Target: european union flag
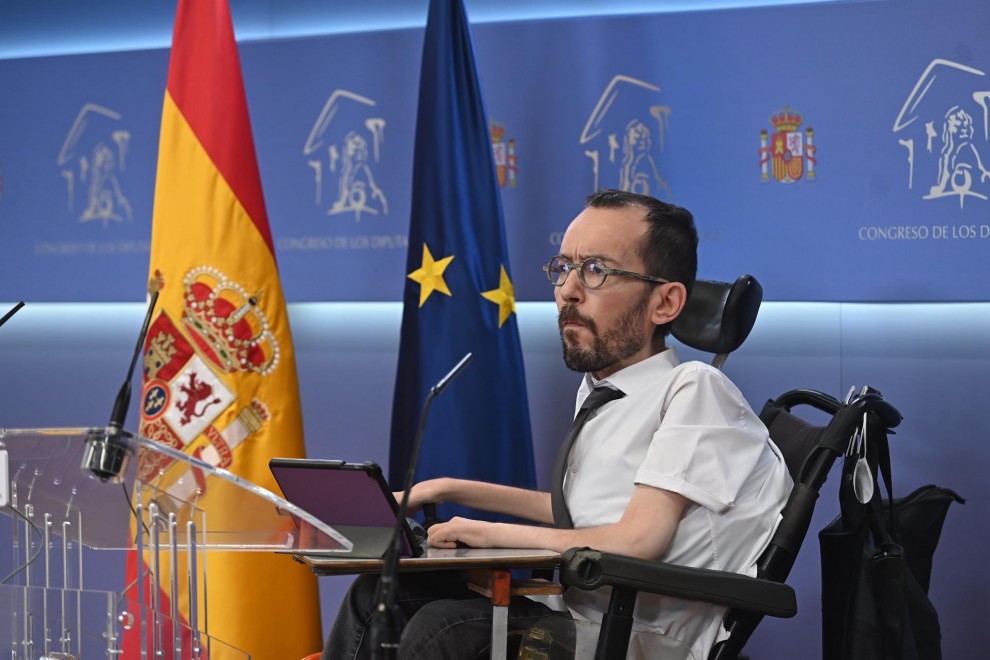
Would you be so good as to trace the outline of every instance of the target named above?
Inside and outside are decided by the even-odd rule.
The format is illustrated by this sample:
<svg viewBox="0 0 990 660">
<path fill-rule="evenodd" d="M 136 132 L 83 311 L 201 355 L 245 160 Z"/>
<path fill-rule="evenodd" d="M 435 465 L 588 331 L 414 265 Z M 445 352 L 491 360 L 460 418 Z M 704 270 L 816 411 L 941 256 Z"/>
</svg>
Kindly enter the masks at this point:
<svg viewBox="0 0 990 660">
<path fill-rule="evenodd" d="M 415 145 L 412 203 L 400 350 L 391 429 L 390 478 L 393 489 L 403 486 L 422 406 L 429 390 L 469 352 L 475 356 L 471 364 L 432 404 L 417 466 L 417 481 L 440 476 L 474 479 L 530 488 L 536 484 L 527 396 L 501 206 L 488 124 L 477 77 L 471 36 L 461 0 L 431 0 L 424 44 Z M 443 517 L 465 513 L 453 507 L 440 507 Z"/>
</svg>

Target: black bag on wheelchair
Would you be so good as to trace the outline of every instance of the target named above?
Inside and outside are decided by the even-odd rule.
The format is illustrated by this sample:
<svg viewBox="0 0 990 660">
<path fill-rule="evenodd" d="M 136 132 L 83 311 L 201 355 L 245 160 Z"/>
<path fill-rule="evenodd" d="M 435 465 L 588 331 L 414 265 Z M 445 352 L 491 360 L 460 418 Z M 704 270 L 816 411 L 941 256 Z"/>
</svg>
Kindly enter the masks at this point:
<svg viewBox="0 0 990 660">
<path fill-rule="evenodd" d="M 822 566 L 823 660 L 941 660 L 941 635 L 937 612 L 928 597 L 932 562 L 949 504 L 965 501 L 952 490 L 932 485 L 920 487 L 904 498 L 892 499 L 887 437 L 881 431 L 873 432 L 868 461 L 875 487 L 878 467 L 886 482 L 888 499 L 881 499 L 879 488 L 872 488 L 872 497 L 863 504 L 854 492 L 856 455 L 846 455 L 839 492 L 841 514 L 819 533 Z"/>
</svg>

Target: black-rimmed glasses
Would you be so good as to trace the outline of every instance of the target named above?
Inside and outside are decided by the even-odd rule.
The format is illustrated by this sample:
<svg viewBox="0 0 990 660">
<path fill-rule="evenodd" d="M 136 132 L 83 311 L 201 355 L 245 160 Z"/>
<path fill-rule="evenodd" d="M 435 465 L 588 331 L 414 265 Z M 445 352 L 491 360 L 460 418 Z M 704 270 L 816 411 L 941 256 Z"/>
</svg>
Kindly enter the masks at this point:
<svg viewBox="0 0 990 660">
<path fill-rule="evenodd" d="M 602 286 L 609 275 L 616 275 L 630 277 L 656 283 L 669 283 L 669 280 L 653 276 L 607 267 L 600 258 L 590 257 L 580 262 L 569 263 L 562 256 L 554 256 L 543 268 L 550 282 L 555 286 L 563 286 L 571 270 L 576 270 L 580 281 L 587 288 L 596 289 Z"/>
</svg>

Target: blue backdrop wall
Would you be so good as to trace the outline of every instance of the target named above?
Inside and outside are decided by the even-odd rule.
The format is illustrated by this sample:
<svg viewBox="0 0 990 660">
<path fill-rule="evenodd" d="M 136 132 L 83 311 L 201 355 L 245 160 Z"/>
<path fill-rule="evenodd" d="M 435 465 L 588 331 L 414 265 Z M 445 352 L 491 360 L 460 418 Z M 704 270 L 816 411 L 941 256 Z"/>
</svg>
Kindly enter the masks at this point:
<svg viewBox="0 0 990 660">
<path fill-rule="evenodd" d="M 481 78 L 502 178 L 506 223 L 519 300 L 542 300 L 545 293 L 538 265 L 546 262 L 584 195 L 598 186 L 631 188 L 680 203 L 695 211 L 702 233 L 701 259 L 707 277 L 730 278 L 745 270 L 759 273 L 770 300 L 895 301 L 985 300 L 990 276 L 981 263 L 990 239 L 990 133 L 990 45 L 982 37 L 990 18 L 985 2 L 905 0 L 897 2 L 833 3 L 620 17 L 579 18 L 482 24 L 474 29 Z M 411 188 L 412 149 L 422 29 L 402 29 L 243 43 L 241 55 L 262 176 L 288 300 L 383 301 L 400 299 Z M 60 301 L 134 301 L 143 295 L 167 49 L 0 59 L 0 75 L 8 101 L 0 106 L 0 167 L 3 173 L 0 256 L 9 272 L 0 284 L 0 298 Z"/>
<path fill-rule="evenodd" d="M 978 551 L 986 537 L 989 430 L 980 395 L 990 368 L 987 242 L 990 149 L 987 130 L 990 6 L 982 2 L 907 0 L 517 21 L 475 25 L 480 72 L 498 152 L 504 154 L 503 200 L 516 283 L 537 461 L 544 487 L 557 444 L 567 428 L 576 377 L 561 366 L 549 288 L 540 270 L 585 194 L 598 184 L 637 187 L 693 209 L 702 232 L 701 275 L 724 280 L 751 271 L 764 283 L 768 300 L 751 338 L 726 367 L 756 409 L 766 398 L 795 387 L 813 387 L 841 396 L 852 384 L 878 387 L 906 418 L 893 441 L 895 488 L 902 494 L 926 482 L 955 488 L 969 501 L 951 511 L 935 564 L 932 592 L 943 622 L 945 658 L 982 657 L 981 626 L 990 574 Z M 267 201 L 295 337 L 308 452 L 314 456 L 385 462 L 398 339 L 419 60 L 423 30 L 416 27 L 242 42 L 241 54 Z M 167 58 L 164 48 L 131 48 L 125 52 L 10 56 L 0 62 L 0 300 L 26 299 L 29 305 L 0 331 L 0 426 L 102 424 L 121 380 L 143 313 L 154 167 Z M 796 621 L 766 621 L 751 648 L 754 658 L 816 657 L 820 641 L 818 554 L 812 537 L 793 574 L 801 611 Z M 331 620 L 347 579 L 323 579 L 324 621 Z M 812 529 L 822 527 L 835 513 L 832 482 Z"/>
</svg>

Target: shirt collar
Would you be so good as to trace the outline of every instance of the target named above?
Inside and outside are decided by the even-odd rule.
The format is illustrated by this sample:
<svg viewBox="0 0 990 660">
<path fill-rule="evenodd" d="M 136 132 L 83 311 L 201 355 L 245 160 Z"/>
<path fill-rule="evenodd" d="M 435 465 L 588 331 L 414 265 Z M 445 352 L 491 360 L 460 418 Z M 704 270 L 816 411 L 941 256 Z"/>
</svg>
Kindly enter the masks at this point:
<svg viewBox="0 0 990 660">
<path fill-rule="evenodd" d="M 586 373 L 579 389 L 579 394 L 590 392 L 594 387 L 604 384 L 609 385 L 622 391 L 627 395 L 633 394 L 640 389 L 656 381 L 658 374 L 666 374 L 680 364 L 676 351 L 674 347 L 668 347 L 662 352 L 628 366 L 601 380 L 595 379 L 590 373 Z"/>
</svg>

